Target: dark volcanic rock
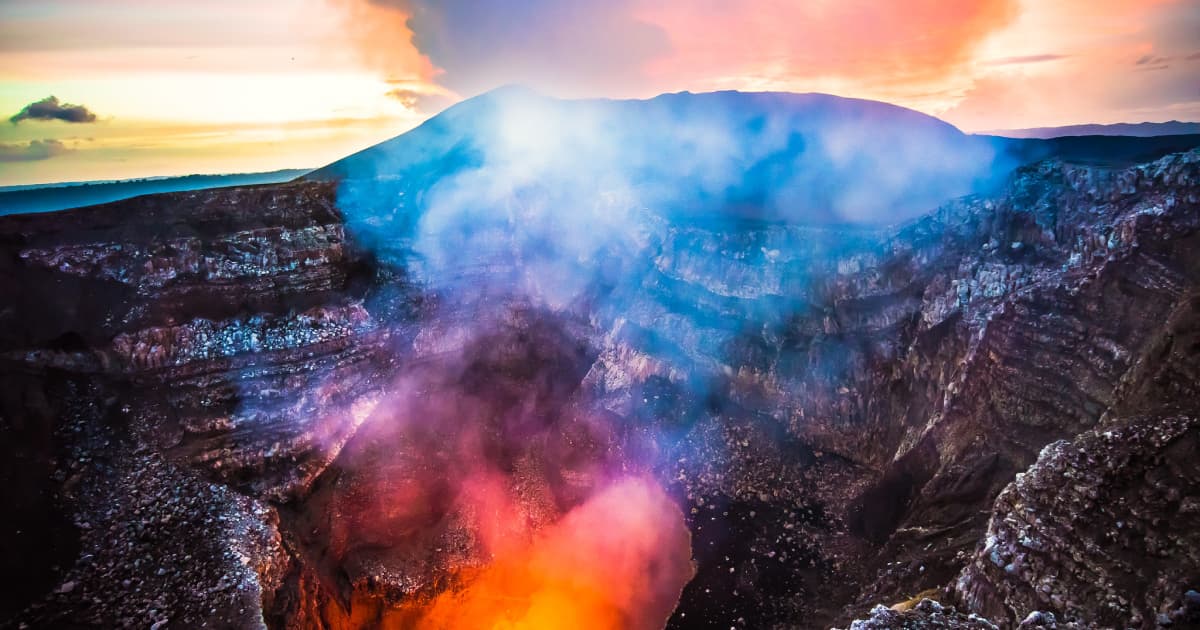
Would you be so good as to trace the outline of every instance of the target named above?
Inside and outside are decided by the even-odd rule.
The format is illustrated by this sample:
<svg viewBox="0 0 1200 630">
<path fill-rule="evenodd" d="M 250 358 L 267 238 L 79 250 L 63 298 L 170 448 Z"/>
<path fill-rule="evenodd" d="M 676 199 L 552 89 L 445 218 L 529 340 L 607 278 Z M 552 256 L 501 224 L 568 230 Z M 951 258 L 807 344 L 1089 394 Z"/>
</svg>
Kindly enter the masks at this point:
<svg viewBox="0 0 1200 630">
<path fill-rule="evenodd" d="M 367 268 L 361 254 L 349 249 L 329 186 L 306 184 L 160 195 L 59 214 L 4 217 L 0 230 L 3 255 L 3 426 L 6 457 L 5 498 L 22 517 L 8 521 L 6 571 L 13 576 L 59 563 L 49 574 L 33 571 L 34 583 L 11 594 L 4 613 L 31 625 L 142 627 L 164 620 L 174 627 L 261 625 L 262 605 L 269 603 L 290 561 L 283 553 L 274 508 L 263 500 L 300 491 L 329 463 L 369 410 L 383 339 L 364 307 Z"/>
<path fill-rule="evenodd" d="M 1200 621 L 1200 608 L 1185 596 L 1199 578 L 1200 477 L 1195 456 L 1200 446 L 1200 422 L 1195 415 L 1157 415 L 1112 421 L 1073 440 L 1056 442 L 1046 447 L 1037 463 L 1019 477 L 998 497 L 982 548 L 954 585 L 970 609 L 984 611 L 993 618 L 1017 622 L 1035 609 L 1058 611 L 1058 620 L 1111 627 L 1148 627 Z"/>
<path fill-rule="evenodd" d="M 855 622 L 862 628 L 986 628 L 996 624 L 1054 627 L 1185 625 L 1193 619 L 1198 575 L 1195 465 L 1200 315 L 1200 152 L 1119 168 L 1044 161 L 1019 170 L 998 191 L 962 198 L 895 228 L 860 227 L 741 214 L 731 220 L 643 207 L 588 256 L 538 260 L 527 247 L 549 236 L 525 213 L 545 191 L 524 188 L 463 247 L 424 251 L 411 213 L 430 211 L 431 181 L 394 183 L 374 171 L 338 184 L 317 181 L 150 196 L 61 213 L 0 218 L 0 440 L 4 501 L 15 509 L 1 537 L 7 574 L 27 577 L 4 595 L 2 619 L 32 627 L 347 627 L 415 623 L 419 606 L 456 589 L 493 559 L 478 533 L 483 517 L 467 499 L 480 470 L 528 531 L 551 529 L 613 477 L 655 479 L 677 503 L 692 538 L 693 574 L 668 628 L 803 628 Z M 451 142 L 421 159 L 457 169 L 475 158 Z M 583 274 L 566 294 L 550 292 L 540 272 Z M 950 607 L 923 600 L 905 611 L 881 608 L 931 590 Z"/>
<path fill-rule="evenodd" d="M 957 611 L 952 607 L 945 607 L 932 599 L 923 599 L 913 606 L 898 610 L 880 605 L 871 610 L 870 618 L 856 620 L 850 624 L 850 630 L 921 630 L 939 628 L 966 630 L 995 630 L 998 626 L 975 614 L 964 614 Z"/>
</svg>

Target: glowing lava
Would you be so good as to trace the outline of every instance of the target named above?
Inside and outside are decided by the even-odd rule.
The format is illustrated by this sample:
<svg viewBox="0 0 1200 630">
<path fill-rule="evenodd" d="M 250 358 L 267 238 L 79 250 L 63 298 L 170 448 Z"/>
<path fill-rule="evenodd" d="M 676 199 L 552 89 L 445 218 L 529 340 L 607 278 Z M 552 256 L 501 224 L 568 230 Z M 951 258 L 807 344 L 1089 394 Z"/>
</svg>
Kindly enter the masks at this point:
<svg viewBox="0 0 1200 630">
<path fill-rule="evenodd" d="M 497 324 L 471 323 L 489 332 L 455 352 L 411 364 L 393 385 L 393 397 L 381 404 L 339 456 L 338 465 L 306 500 L 305 520 L 293 526 L 297 538 L 310 541 L 307 553 L 324 572 L 311 578 L 318 609 L 308 614 L 323 627 L 350 630 L 364 628 L 454 630 L 652 630 L 664 627 L 692 573 L 690 534 L 681 511 L 651 476 L 654 439 L 631 430 L 611 414 L 592 413 L 580 390 L 594 357 L 552 319 L 522 311 Z"/>
<path fill-rule="evenodd" d="M 530 630 L 570 628 L 580 630 L 646 630 L 663 628 L 694 568 L 690 559 L 690 535 L 679 510 L 655 483 L 641 478 L 622 478 L 607 486 L 553 524 L 534 534 L 524 545 L 500 544 L 492 563 L 471 575 L 460 575 L 460 586 L 435 597 L 421 616 L 417 627 L 441 630 Z"/>
</svg>

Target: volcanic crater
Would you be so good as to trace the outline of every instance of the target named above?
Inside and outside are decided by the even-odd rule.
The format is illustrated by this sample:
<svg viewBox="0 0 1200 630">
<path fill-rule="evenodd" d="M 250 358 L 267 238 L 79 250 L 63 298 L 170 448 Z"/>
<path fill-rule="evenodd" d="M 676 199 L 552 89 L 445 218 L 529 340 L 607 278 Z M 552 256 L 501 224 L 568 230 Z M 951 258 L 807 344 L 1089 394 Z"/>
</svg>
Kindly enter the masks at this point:
<svg viewBox="0 0 1200 630">
<path fill-rule="evenodd" d="M 1200 137 L 1057 143 L 964 136 L 941 122 L 889 106 L 809 95 L 671 95 L 650 101 L 560 103 L 504 91 L 461 104 L 410 133 L 290 183 L 153 195 L 61 212 L 0 217 L 0 425 L 3 471 L 5 588 L 0 621 L 9 627 L 296 628 L 805 628 L 857 623 L 857 627 L 1181 627 L 1200 619 L 1200 474 L 1194 459 L 1200 415 Z M 733 183 L 687 188 L 680 182 L 717 178 L 713 162 L 684 163 L 696 134 L 636 139 L 666 116 L 731 136 L 719 173 L 736 173 Z M 882 130 L 848 159 L 830 159 L 838 119 Z M 546 123 L 552 143 L 505 145 L 514 110 Z M 931 144 L 955 159 L 908 165 L 898 187 L 875 168 Z M 579 135 L 580 120 L 605 134 Z"/>
</svg>

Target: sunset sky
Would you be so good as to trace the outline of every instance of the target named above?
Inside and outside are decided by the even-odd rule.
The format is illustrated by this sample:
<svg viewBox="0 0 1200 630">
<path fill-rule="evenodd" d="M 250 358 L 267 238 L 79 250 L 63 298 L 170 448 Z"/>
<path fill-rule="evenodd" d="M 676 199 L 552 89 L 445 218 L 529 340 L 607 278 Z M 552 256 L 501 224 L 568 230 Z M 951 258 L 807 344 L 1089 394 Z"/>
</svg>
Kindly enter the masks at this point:
<svg viewBox="0 0 1200 630">
<path fill-rule="evenodd" d="M 449 0 L 0 0 L 0 115 L 0 185 L 184 174 L 244 172 L 318 166 L 407 130 L 454 101 L 503 84 L 522 83 L 554 96 L 650 97 L 661 92 L 716 89 L 812 91 L 890 101 L 944 118 L 967 131 L 1088 123 L 1200 120 L 1200 0 L 898 0 L 871 2 L 863 0 L 512 0 L 492 2 Z"/>
</svg>

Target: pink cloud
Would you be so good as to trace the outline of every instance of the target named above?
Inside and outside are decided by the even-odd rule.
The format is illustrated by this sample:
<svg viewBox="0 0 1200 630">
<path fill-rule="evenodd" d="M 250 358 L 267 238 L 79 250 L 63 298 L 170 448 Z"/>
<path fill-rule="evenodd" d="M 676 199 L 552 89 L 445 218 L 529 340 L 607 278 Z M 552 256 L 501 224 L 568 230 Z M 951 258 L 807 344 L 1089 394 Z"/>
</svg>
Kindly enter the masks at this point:
<svg viewBox="0 0 1200 630">
<path fill-rule="evenodd" d="M 624 0 L 609 2 L 525 0 L 482 8 L 476 3 L 411 0 L 335 0 L 358 11 L 370 12 L 370 24 L 354 19 L 371 54 L 467 96 L 506 83 L 522 83 L 559 96 L 645 97 L 665 91 L 718 89 L 820 91 L 888 100 L 941 115 L 970 128 L 1042 123 L 1052 118 L 1073 122 L 1094 121 L 1160 107 L 1171 111 L 1187 110 L 1194 73 L 1177 73 L 1171 59 L 1182 67 L 1195 52 L 1194 34 L 1200 26 L 1200 7 L 1182 0 L 1067 0 L 1061 3 L 1026 3 L 1019 0 L 971 0 L 952 4 L 933 0 L 900 0 L 895 2 L 752 0 L 736 3 L 713 0 Z M 1110 79 L 1115 66 L 1130 65 L 1143 56 L 1167 61 L 1153 65 L 1160 79 Z M 1152 90 L 1149 94 L 1121 94 L 1123 84 Z M 1073 90 L 1040 77 L 1051 76 L 1077 84 Z M 1102 105 L 1071 96 L 1092 94 Z"/>
<path fill-rule="evenodd" d="M 715 76 L 772 72 L 795 78 L 833 76 L 889 83 L 912 83 L 945 76 L 965 61 L 982 38 L 1008 24 L 1018 12 L 1015 0 L 977 0 L 955 3 L 919 0 L 882 3 L 853 0 L 842 2 L 785 2 L 778 0 L 758 0 L 742 3 L 709 2 L 698 9 L 692 2 L 646 3 L 639 15 L 667 30 L 673 49 L 671 54 L 651 65 L 655 76 L 703 82 Z"/>
</svg>

